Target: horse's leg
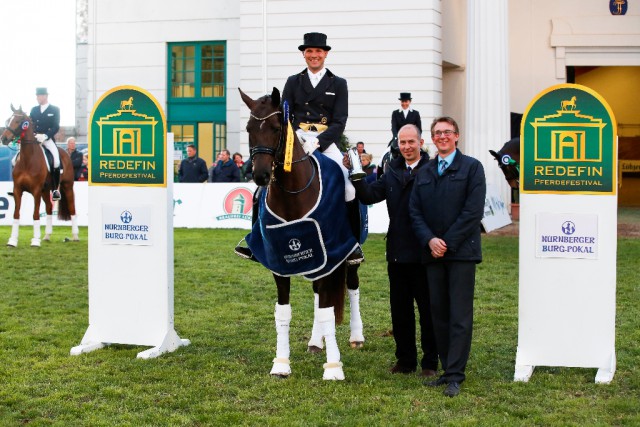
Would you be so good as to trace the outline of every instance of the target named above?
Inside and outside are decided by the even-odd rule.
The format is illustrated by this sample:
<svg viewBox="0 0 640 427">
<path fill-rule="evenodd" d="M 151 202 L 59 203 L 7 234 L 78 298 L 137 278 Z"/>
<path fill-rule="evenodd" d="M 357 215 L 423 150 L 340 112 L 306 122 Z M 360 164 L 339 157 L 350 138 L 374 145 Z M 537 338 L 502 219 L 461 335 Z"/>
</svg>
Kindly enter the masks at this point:
<svg viewBox="0 0 640 427">
<path fill-rule="evenodd" d="M 351 348 L 363 348 L 365 339 L 363 335 L 363 325 L 360 312 L 360 301 L 359 284 L 358 269 L 361 264 L 347 265 L 347 286 L 350 304 L 350 339 L 349 339 Z"/>
<path fill-rule="evenodd" d="M 324 345 L 323 342 L 322 332 L 318 320 L 319 298 L 318 287 L 316 282 L 313 283 L 314 299 L 314 317 L 312 330 L 310 339 L 308 343 L 308 351 L 312 353 L 318 353 L 322 351 Z"/>
<path fill-rule="evenodd" d="M 22 191 L 14 186 L 13 196 L 15 204 L 11 235 L 6 246 L 17 247 L 18 244 L 19 230 L 20 209 L 21 205 Z"/>
<path fill-rule="evenodd" d="M 319 305 L 317 317 L 320 329 L 326 345 L 326 358 L 327 362 L 323 365 L 324 371 L 323 380 L 344 380 L 345 378 L 340 359 L 340 354 L 336 337 L 336 316 L 333 304 L 335 300 L 331 293 L 337 291 L 344 292 L 344 270 L 339 274 L 333 273 L 327 277 L 319 280 L 318 288 L 319 292 Z M 337 289 L 334 282 L 337 276 L 341 276 L 342 284 L 341 288 Z"/>
<path fill-rule="evenodd" d="M 45 205 L 46 216 L 45 233 L 43 240 L 46 241 L 50 241 L 51 236 L 52 232 L 52 221 L 53 205 L 49 196 L 48 191 L 42 195 L 42 200 L 44 201 Z"/>
<path fill-rule="evenodd" d="M 292 317 L 290 303 L 289 305 L 290 278 L 274 275 L 278 291 L 278 301 L 275 306 L 275 325 L 277 336 L 276 356 L 273 361 L 273 365 L 270 374 L 274 376 L 284 377 L 288 377 L 291 373 L 289 357 L 290 353 L 289 336 L 290 322 Z"/>
<path fill-rule="evenodd" d="M 38 191 L 34 191 L 33 195 L 34 199 L 33 227 L 33 236 L 31 240 L 31 247 L 40 247 L 41 243 L 40 212 L 39 214 L 40 205 L 40 201 L 41 193 Z"/>
</svg>

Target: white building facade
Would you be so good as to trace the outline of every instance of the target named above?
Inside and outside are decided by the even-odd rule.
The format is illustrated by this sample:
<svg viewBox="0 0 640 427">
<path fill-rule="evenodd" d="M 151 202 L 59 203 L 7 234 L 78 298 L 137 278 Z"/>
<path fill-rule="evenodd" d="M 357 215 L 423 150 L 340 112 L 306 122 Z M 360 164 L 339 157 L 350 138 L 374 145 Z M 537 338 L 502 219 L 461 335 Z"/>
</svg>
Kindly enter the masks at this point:
<svg viewBox="0 0 640 427">
<path fill-rule="evenodd" d="M 297 48 L 306 32 L 325 32 L 332 47 L 325 65 L 336 74 L 347 79 L 349 87 L 349 116 L 345 133 L 352 145 L 361 140 L 377 162 L 385 151 L 391 137 L 390 120 L 392 110 L 399 108 L 399 92 L 411 92 L 413 108 L 421 112 L 425 140 L 429 143 L 428 126 L 434 117 L 445 114 L 454 117 L 461 126 L 460 149 L 484 162 L 488 180 L 508 198 L 503 178 L 488 149 L 498 150 L 511 136 L 510 113 L 523 113 L 532 98 L 543 89 L 558 83 L 586 81 L 609 101 L 621 126 L 620 135 L 636 140 L 640 135 L 640 108 L 627 99 L 640 97 L 640 4 L 629 4 L 625 15 L 613 15 L 606 0 L 490 0 L 409 0 L 399 3 L 379 0 L 327 1 L 319 3 L 306 0 L 253 0 L 113 1 L 86 0 L 87 37 L 78 50 L 78 100 L 86 96 L 85 106 L 80 101 L 76 117 L 87 119 L 94 103 L 108 90 L 119 85 L 138 85 L 153 94 L 165 109 L 169 129 L 175 133 L 178 152 L 185 143 L 196 143 L 201 157 L 211 164 L 220 148 L 248 155 L 248 142 L 244 128 L 249 115 L 237 92 L 238 87 L 254 98 L 270 93 L 273 86 L 282 89 L 288 76 L 302 70 L 306 64 Z"/>
</svg>

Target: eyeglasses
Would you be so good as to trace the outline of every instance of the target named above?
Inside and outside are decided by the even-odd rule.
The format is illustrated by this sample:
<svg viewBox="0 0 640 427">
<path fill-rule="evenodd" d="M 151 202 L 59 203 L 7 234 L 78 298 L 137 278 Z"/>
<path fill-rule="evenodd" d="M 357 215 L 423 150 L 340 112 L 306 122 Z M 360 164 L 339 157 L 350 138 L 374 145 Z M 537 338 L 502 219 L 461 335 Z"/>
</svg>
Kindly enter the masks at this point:
<svg viewBox="0 0 640 427">
<path fill-rule="evenodd" d="M 439 137 L 444 135 L 444 136 L 448 137 L 455 133 L 457 133 L 453 130 L 447 130 L 441 131 L 439 130 L 432 133 L 432 136 Z"/>
</svg>

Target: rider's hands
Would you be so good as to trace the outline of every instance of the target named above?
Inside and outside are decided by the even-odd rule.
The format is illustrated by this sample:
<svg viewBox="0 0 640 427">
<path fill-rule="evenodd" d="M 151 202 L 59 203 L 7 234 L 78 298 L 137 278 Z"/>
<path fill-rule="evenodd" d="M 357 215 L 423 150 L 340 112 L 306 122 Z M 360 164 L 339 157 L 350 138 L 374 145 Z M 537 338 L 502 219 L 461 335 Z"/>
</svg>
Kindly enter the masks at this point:
<svg viewBox="0 0 640 427">
<path fill-rule="evenodd" d="M 307 155 L 312 154 L 319 146 L 318 139 L 314 137 L 308 139 L 303 142 L 303 149 Z"/>
<path fill-rule="evenodd" d="M 42 143 L 48 139 L 48 136 L 45 134 L 35 134 L 35 136 L 36 140 L 40 143 Z"/>
</svg>

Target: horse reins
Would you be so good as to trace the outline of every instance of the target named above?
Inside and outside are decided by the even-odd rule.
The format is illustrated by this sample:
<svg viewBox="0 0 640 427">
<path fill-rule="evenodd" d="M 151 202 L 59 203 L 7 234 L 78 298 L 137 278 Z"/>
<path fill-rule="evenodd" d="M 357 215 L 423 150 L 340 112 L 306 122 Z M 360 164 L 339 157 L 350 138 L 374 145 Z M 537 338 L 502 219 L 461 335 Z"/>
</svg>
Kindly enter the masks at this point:
<svg viewBox="0 0 640 427">
<path fill-rule="evenodd" d="M 306 185 L 300 190 L 286 190 L 275 177 L 275 171 L 278 166 L 283 166 L 284 162 L 277 160 L 277 154 L 281 152 L 284 144 L 285 135 L 282 126 L 279 131 L 278 140 L 278 144 L 275 149 L 263 146 L 258 146 L 250 148 L 250 155 L 252 158 L 256 155 L 261 154 L 265 154 L 273 157 L 271 181 L 276 183 L 281 190 L 289 194 L 298 194 L 304 191 L 310 187 L 315 177 L 316 169 L 308 154 L 297 160 L 293 160 L 291 164 L 296 164 L 308 160 L 312 163 L 312 174 Z M 263 117 L 258 117 L 251 112 L 250 115 L 255 120 L 262 122 L 261 125 L 269 118 L 282 113 L 279 109 Z"/>
<path fill-rule="evenodd" d="M 19 125 L 15 130 L 7 126 L 6 128 L 15 136 L 13 142 L 20 143 L 24 142 L 25 143 L 31 143 L 35 141 L 29 141 L 23 140 L 26 129 L 30 127 L 32 123 L 29 119 L 29 117 L 25 114 L 21 116 L 14 113 L 13 117 L 23 117 L 20 127 Z"/>
</svg>

